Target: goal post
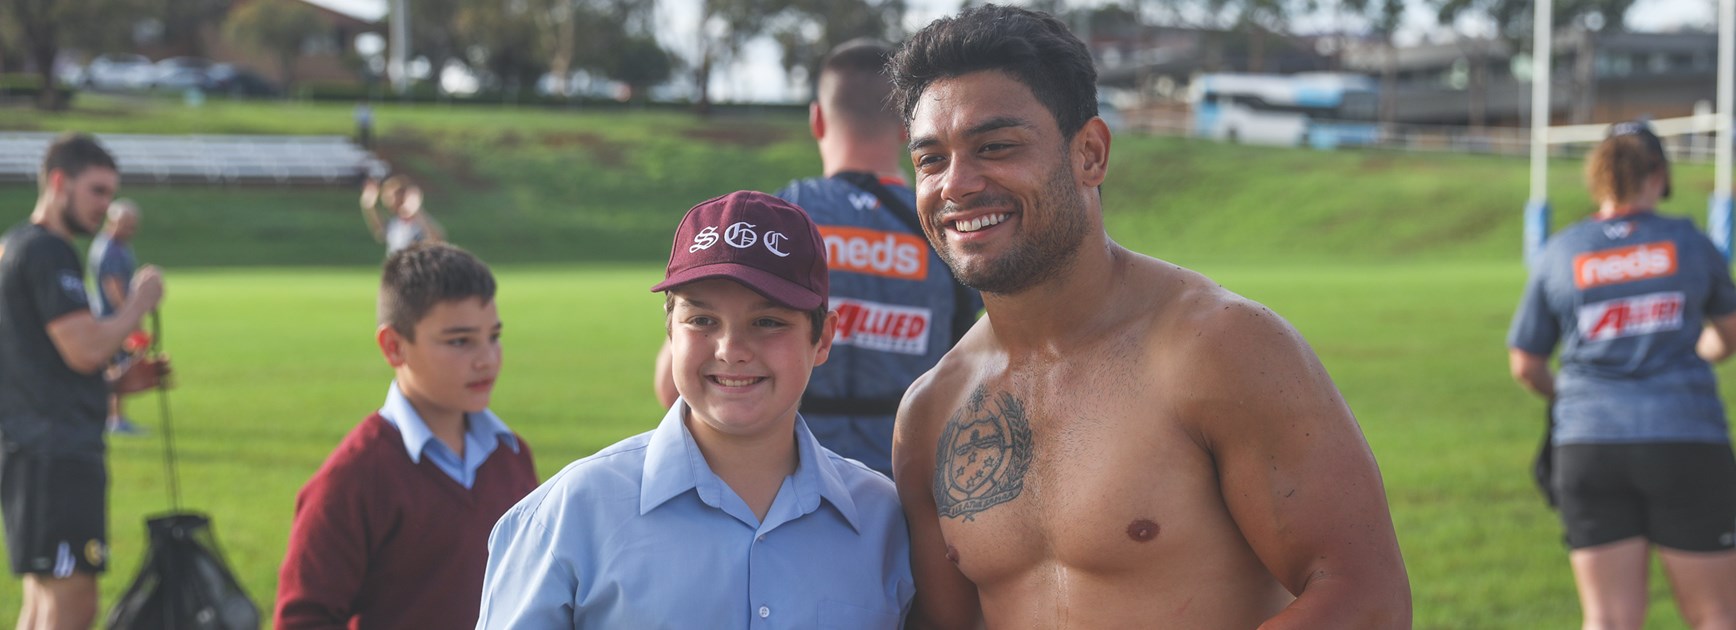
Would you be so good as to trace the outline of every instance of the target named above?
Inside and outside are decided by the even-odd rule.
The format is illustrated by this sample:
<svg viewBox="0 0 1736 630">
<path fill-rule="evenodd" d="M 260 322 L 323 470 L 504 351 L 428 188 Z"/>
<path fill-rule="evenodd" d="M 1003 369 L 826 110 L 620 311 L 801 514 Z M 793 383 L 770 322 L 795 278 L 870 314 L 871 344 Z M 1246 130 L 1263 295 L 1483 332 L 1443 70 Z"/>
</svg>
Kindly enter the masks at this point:
<svg viewBox="0 0 1736 630">
<path fill-rule="evenodd" d="M 1731 259 L 1732 245 L 1736 240 L 1736 209 L 1732 201 L 1731 178 L 1733 144 L 1730 137 L 1732 114 L 1736 109 L 1736 85 L 1731 81 L 1736 72 L 1736 0 L 1718 0 L 1718 31 L 1717 102 L 1715 111 L 1682 117 L 1648 121 L 1654 132 L 1664 139 L 1695 134 L 1710 134 L 1714 140 L 1714 189 L 1708 204 L 1707 233 L 1727 261 Z M 1550 0 L 1537 0 L 1534 26 L 1530 194 L 1524 213 L 1524 259 L 1528 265 L 1547 239 L 1550 226 L 1550 208 L 1547 191 L 1547 159 L 1550 145 L 1599 142 L 1607 135 L 1608 124 L 1550 126 L 1549 122 L 1552 6 Z"/>
</svg>

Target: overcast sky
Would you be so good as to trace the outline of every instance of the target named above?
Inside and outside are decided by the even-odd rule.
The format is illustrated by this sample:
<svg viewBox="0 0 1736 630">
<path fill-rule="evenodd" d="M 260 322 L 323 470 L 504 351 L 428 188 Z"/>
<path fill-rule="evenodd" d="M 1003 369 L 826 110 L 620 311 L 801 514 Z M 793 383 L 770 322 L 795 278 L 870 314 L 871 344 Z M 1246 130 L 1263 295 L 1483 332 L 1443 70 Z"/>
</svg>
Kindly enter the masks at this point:
<svg viewBox="0 0 1736 630">
<path fill-rule="evenodd" d="M 800 89 L 792 84 L 782 71 L 778 46 L 763 38 L 750 44 L 736 63 L 715 73 L 712 83 L 713 97 L 718 100 L 780 101 L 806 97 Z M 1631 29 L 1643 31 L 1667 31 L 1687 27 L 1709 28 L 1715 23 L 1715 0 L 1637 0 L 1626 18 Z M 679 55 L 691 55 L 694 47 L 692 34 L 698 21 L 699 0 L 659 0 L 657 23 L 668 27 L 660 32 L 666 46 Z M 957 11 L 961 0 L 907 0 L 906 31 L 914 31 L 936 18 Z M 386 0 L 306 0 L 313 3 L 337 9 L 368 19 L 377 19 L 386 13 Z M 1409 12 L 1406 31 L 1400 34 L 1402 40 L 1417 41 L 1436 29 L 1430 12 L 1420 8 Z M 1332 17 L 1324 16 L 1301 20 L 1299 30 L 1316 32 L 1333 29 Z M 1075 4 L 1106 4 L 1108 0 L 1075 0 Z M 1466 25 L 1468 31 L 1478 31 L 1477 25 Z"/>
</svg>

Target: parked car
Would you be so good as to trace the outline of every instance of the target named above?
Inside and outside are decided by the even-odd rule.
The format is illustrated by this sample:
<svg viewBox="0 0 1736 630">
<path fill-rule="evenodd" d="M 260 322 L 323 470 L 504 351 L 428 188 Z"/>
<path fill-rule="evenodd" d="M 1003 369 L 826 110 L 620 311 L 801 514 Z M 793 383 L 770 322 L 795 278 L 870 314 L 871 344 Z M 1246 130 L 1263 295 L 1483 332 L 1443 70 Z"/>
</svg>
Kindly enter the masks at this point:
<svg viewBox="0 0 1736 630">
<path fill-rule="evenodd" d="M 99 90 L 137 90 L 149 88 L 154 82 L 157 72 L 155 67 L 147 57 L 135 54 L 107 54 L 95 57 L 86 68 L 83 77 L 85 86 Z"/>
<path fill-rule="evenodd" d="M 206 74 L 209 81 L 207 91 L 223 94 L 233 97 L 274 97 L 280 94 L 279 88 L 272 82 L 244 67 L 226 63 L 219 63 L 211 66 Z"/>
<path fill-rule="evenodd" d="M 210 71 L 216 64 L 210 60 L 196 57 L 175 57 L 160 61 L 155 64 L 154 88 L 163 90 L 182 91 L 189 89 L 210 90 L 213 82 L 209 75 Z"/>
<path fill-rule="evenodd" d="M 1100 96 L 1098 102 L 1098 115 L 1104 121 L 1106 126 L 1113 132 L 1119 133 L 1125 129 L 1125 118 L 1118 107 Z"/>
<path fill-rule="evenodd" d="M 56 61 L 54 65 L 54 72 L 57 82 L 63 87 L 75 87 L 85 85 L 85 68 L 83 64 L 63 54 Z"/>
</svg>

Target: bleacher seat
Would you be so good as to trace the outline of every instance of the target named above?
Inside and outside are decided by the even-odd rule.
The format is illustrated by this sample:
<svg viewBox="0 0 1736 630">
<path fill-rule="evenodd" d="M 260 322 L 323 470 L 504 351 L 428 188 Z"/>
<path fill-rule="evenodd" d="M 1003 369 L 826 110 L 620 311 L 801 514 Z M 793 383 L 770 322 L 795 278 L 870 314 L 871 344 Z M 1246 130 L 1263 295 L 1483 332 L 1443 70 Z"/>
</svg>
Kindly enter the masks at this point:
<svg viewBox="0 0 1736 630">
<path fill-rule="evenodd" d="M 255 184 L 290 185 L 330 185 L 354 183 L 363 174 L 381 175 L 387 169 L 381 160 L 341 136 L 287 136 L 96 134 L 97 140 L 113 153 L 120 164 L 123 182 L 200 185 Z M 0 182 L 34 182 L 44 153 L 57 134 L 38 132 L 0 132 Z"/>
</svg>

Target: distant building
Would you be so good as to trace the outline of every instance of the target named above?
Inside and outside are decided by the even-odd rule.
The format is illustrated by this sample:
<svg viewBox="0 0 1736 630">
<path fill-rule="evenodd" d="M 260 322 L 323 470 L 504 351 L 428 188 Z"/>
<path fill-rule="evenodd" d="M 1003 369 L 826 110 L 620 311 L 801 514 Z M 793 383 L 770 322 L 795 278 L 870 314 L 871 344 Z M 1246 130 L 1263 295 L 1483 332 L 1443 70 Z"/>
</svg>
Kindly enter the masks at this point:
<svg viewBox="0 0 1736 630">
<path fill-rule="evenodd" d="M 1691 115 L 1697 103 L 1715 98 L 1716 35 L 1705 33 L 1602 33 L 1576 28 L 1558 32 L 1553 41 L 1551 116 L 1553 124 L 1613 122 L 1643 116 L 1662 118 Z M 1394 48 L 1366 42 L 1344 50 L 1343 68 L 1381 78 L 1393 122 L 1456 125 L 1520 126 L 1529 123 L 1531 58 L 1528 50 L 1517 50 L 1503 40 L 1463 38 L 1455 41 Z"/>
<path fill-rule="evenodd" d="M 1188 83 L 1196 74 L 1224 72 L 1286 74 L 1337 70 L 1337 59 L 1322 53 L 1315 38 L 1299 37 L 1258 29 L 1224 30 L 1182 28 L 1128 24 L 1092 30 L 1085 38 L 1098 68 L 1099 84 L 1108 88 L 1135 91 L 1153 100 L 1179 102 L 1184 100 Z"/>
<path fill-rule="evenodd" d="M 311 7 L 327 27 L 324 32 L 303 42 L 301 56 L 295 61 L 295 75 L 298 83 L 323 83 L 358 84 L 366 81 L 365 69 L 353 51 L 356 36 L 370 32 L 386 37 L 386 24 L 376 16 L 348 11 L 305 0 L 289 0 Z M 235 46 L 221 38 L 221 26 L 210 27 L 206 34 L 207 48 L 213 60 L 245 65 L 282 85 L 283 79 L 274 59 Z M 232 9 L 255 0 L 235 0 Z"/>
<path fill-rule="evenodd" d="M 294 61 L 297 83 L 358 84 L 366 80 L 365 65 L 354 52 L 355 38 L 364 33 L 377 33 L 383 38 L 387 35 L 384 21 L 377 13 L 357 12 L 311 0 L 286 0 L 302 4 L 313 10 L 326 29 L 302 43 L 300 56 Z M 133 26 L 132 51 L 155 61 L 175 57 L 202 57 L 216 63 L 232 64 L 246 68 L 279 85 L 284 83 L 276 58 L 251 51 L 227 41 L 223 36 L 223 18 L 219 17 L 201 27 L 198 38 L 170 38 L 164 36 L 162 24 L 154 20 L 142 20 Z M 68 49 L 65 54 L 68 63 L 79 64 L 90 62 L 92 54 Z M 234 0 L 229 10 L 234 10 L 256 0 Z"/>
</svg>

